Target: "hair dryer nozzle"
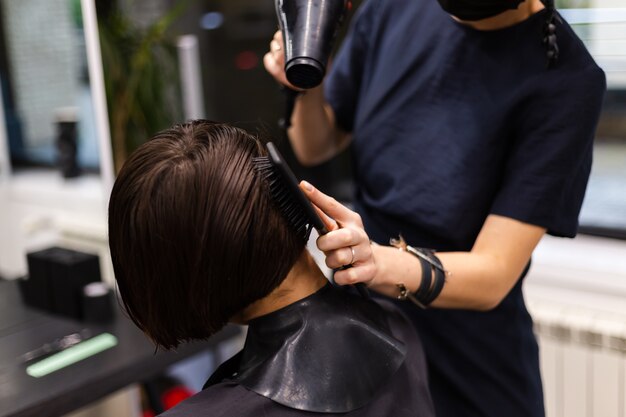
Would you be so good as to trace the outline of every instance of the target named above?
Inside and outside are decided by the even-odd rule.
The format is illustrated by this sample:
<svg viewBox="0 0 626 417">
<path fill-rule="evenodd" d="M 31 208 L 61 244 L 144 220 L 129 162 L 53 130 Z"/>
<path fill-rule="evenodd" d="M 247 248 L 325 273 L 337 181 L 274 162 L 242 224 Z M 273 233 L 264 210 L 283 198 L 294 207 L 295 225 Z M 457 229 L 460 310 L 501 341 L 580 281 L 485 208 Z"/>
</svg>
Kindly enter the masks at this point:
<svg viewBox="0 0 626 417">
<path fill-rule="evenodd" d="M 275 0 L 277 15 L 283 35 L 285 50 L 285 69 L 288 81 L 296 87 L 307 89 L 315 87 L 321 83 L 325 75 L 327 62 L 331 52 L 334 39 L 347 9 L 348 0 Z"/>
<path fill-rule="evenodd" d="M 309 89 L 318 86 L 323 80 L 325 73 L 325 69 L 323 65 L 314 59 L 307 57 L 302 57 L 298 58 L 295 58 L 287 62 L 285 66 L 286 76 L 289 82 L 295 86 L 306 89 Z"/>
</svg>

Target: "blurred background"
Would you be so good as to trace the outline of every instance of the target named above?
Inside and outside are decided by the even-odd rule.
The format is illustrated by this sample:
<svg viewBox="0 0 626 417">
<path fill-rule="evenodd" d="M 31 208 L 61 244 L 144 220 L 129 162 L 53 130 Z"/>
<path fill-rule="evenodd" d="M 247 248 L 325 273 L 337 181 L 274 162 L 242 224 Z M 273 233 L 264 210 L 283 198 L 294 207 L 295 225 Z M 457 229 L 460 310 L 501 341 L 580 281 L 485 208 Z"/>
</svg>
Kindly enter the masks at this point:
<svg viewBox="0 0 626 417">
<path fill-rule="evenodd" d="M 307 169 L 297 166 L 279 123 L 285 109 L 284 95 L 263 67 L 262 60 L 277 25 L 273 0 L 0 0 L 0 279 L 7 281 L 23 278 L 29 273 L 26 254 L 55 245 L 97 255 L 103 282 L 114 286 L 106 235 L 106 203 L 116 172 L 129 153 L 153 133 L 176 122 L 198 117 L 231 122 L 277 142 L 299 175 L 345 202 L 351 201 L 350 151 L 321 166 Z M 540 341 L 548 417 L 626 417 L 626 187 L 626 6 L 622 0 L 557 0 L 558 6 L 607 75 L 608 89 L 595 144 L 595 161 L 581 217 L 581 235 L 572 241 L 546 237 L 537 249 L 525 291 Z M 162 372 L 158 383 L 135 385 L 78 412 L 84 415 L 140 415 L 140 394 L 179 384 L 192 392 L 199 390 L 217 360 L 237 350 L 242 340 L 240 334 L 211 349 L 185 358 Z M 11 383 L 2 380 L 3 365 L 0 359 L 0 399 Z M 0 327 L 0 341 L 15 330 Z M 352 15 L 361 2 L 353 1 Z"/>
</svg>

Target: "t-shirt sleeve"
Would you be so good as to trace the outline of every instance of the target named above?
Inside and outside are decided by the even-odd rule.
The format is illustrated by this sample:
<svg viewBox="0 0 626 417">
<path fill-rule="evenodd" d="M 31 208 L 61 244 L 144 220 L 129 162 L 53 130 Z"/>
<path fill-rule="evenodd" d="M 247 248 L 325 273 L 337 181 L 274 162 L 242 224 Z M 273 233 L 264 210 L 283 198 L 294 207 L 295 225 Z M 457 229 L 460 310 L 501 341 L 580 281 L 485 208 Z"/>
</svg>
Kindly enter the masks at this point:
<svg viewBox="0 0 626 417">
<path fill-rule="evenodd" d="M 516 117 L 519 121 L 506 163 L 505 174 L 490 213 L 501 215 L 546 228 L 549 234 L 565 237 L 575 237 L 578 226 L 578 218 L 591 168 L 594 137 L 606 85 L 604 73 L 596 65 L 570 76 L 564 76 L 555 70 L 534 94 L 528 98 Z"/>
<path fill-rule="evenodd" d="M 351 25 L 338 53 L 333 61 L 331 70 L 324 84 L 325 99 L 330 105 L 334 112 L 337 125 L 347 132 L 352 132 L 362 79 L 367 50 L 368 37 L 371 33 L 372 25 L 372 16 L 377 0 L 369 0 L 360 7 L 351 21 Z"/>
</svg>

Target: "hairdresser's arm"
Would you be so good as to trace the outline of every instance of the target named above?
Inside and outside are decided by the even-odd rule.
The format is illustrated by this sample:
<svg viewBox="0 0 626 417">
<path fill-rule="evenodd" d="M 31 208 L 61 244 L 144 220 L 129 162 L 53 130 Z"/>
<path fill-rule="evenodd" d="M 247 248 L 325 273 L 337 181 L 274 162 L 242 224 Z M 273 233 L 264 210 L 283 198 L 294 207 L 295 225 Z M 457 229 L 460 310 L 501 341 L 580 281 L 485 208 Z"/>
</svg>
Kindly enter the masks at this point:
<svg viewBox="0 0 626 417">
<path fill-rule="evenodd" d="M 292 126 L 287 130 L 294 151 L 299 161 L 304 165 L 315 165 L 331 158 L 345 148 L 351 139 L 349 134 L 336 127 L 334 112 L 324 99 L 323 86 L 318 86 L 297 97 L 292 117 Z M 284 51 L 281 32 L 277 30 L 270 44 L 270 51 L 264 55 L 264 65 L 267 71 L 280 83 L 294 90 L 298 89 L 287 81 L 284 69 Z"/>
<path fill-rule="evenodd" d="M 461 308 L 486 311 L 495 308 L 512 289 L 526 266 L 535 247 L 545 232 L 545 229 L 509 218 L 490 214 L 486 220 L 474 245 L 470 252 L 441 252 L 436 254 L 450 273 L 446 278 L 446 282 L 440 295 L 433 303 L 433 307 L 450 308 Z M 378 267 L 378 274 L 369 284 L 376 290 L 391 296 L 396 296 L 398 292 L 394 285 L 402 280 L 412 292 L 418 288 L 421 277 L 421 267 L 419 261 L 412 255 L 389 246 L 374 245 L 373 250 Z"/>
<path fill-rule="evenodd" d="M 496 307 L 508 293 L 515 284 L 529 260 L 533 250 L 545 232 L 543 228 L 501 216 L 490 215 L 486 220 L 472 250 L 468 252 L 438 252 L 437 255 L 450 273 L 447 277 L 443 290 L 431 306 L 442 308 L 460 308 L 486 311 Z M 402 282 L 412 293 L 419 287 L 421 276 L 421 267 L 417 257 L 393 247 L 373 244 L 371 249 L 377 272 L 374 277 L 365 274 L 361 275 L 359 269 L 349 269 L 335 275 L 335 281 L 340 284 L 351 284 L 364 281 L 370 288 L 394 298 L 398 295 L 397 283 Z M 347 248 L 353 243 L 344 236 L 330 233 L 319 238 L 317 243 L 319 248 L 327 254 L 326 264 L 331 268 L 336 268 L 349 261 L 350 252 Z M 303 188 L 310 200 L 323 210 L 331 204 L 325 201 L 330 198 L 314 188 L 309 189 Z"/>
</svg>

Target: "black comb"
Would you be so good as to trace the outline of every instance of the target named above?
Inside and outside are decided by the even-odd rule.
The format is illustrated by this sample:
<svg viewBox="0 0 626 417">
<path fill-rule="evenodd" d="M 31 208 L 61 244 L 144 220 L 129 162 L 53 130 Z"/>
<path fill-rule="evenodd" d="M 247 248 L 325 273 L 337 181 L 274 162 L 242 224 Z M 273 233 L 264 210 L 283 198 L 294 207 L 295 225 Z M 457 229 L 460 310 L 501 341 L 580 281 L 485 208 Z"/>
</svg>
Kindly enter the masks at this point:
<svg viewBox="0 0 626 417">
<path fill-rule="evenodd" d="M 273 199 L 289 222 L 296 230 L 298 235 L 302 236 L 307 241 L 313 226 L 321 236 L 329 232 L 326 227 L 315 211 L 311 203 L 302 192 L 299 187 L 299 183 L 297 179 L 278 151 L 273 143 L 268 142 L 266 146 L 268 151 L 268 156 L 253 158 L 257 172 L 261 174 L 268 183 Z"/>
<path fill-rule="evenodd" d="M 308 199 L 303 193 L 299 186 L 299 182 L 273 143 L 269 141 L 266 145 L 269 156 L 252 158 L 256 170 L 269 184 L 271 196 L 281 211 L 300 236 L 307 241 L 314 226 L 320 236 L 327 234 L 328 230 Z M 369 293 L 364 283 L 356 283 L 356 288 L 363 298 L 369 298 Z"/>
</svg>

